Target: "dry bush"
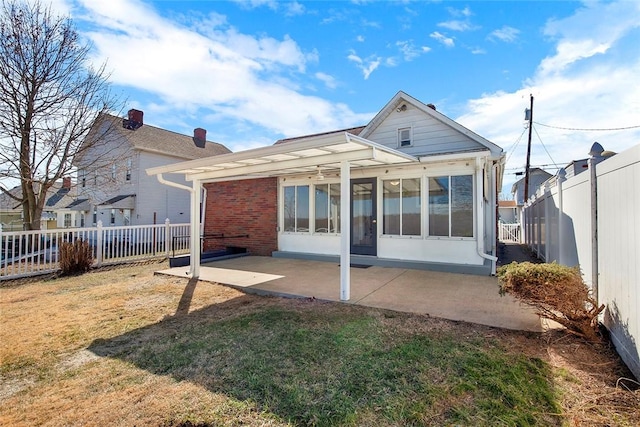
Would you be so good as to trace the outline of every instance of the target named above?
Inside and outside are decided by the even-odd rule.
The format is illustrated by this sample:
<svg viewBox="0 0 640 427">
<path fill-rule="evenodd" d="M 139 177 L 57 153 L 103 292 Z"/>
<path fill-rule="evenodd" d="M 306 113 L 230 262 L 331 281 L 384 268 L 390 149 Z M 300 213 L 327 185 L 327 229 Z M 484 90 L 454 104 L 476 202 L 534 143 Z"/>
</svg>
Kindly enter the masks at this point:
<svg viewBox="0 0 640 427">
<path fill-rule="evenodd" d="M 63 242 L 60 247 L 59 253 L 60 259 L 60 266 L 62 273 L 66 275 L 86 272 L 90 269 L 93 263 L 93 251 L 88 242 L 81 239 L 77 239 L 73 243 L 69 242 Z"/>
<path fill-rule="evenodd" d="M 514 262 L 499 268 L 497 272 L 500 283 L 500 294 L 508 293 L 520 300 L 536 308 L 538 314 L 543 317 L 555 321 L 564 326 L 572 333 L 594 342 L 600 340 L 597 333 L 598 325 L 597 318 L 600 312 L 604 309 L 605 305 L 598 306 L 589 289 L 584 282 L 578 267 L 569 267 L 556 264 L 536 264 L 528 262 L 518 263 Z"/>
</svg>

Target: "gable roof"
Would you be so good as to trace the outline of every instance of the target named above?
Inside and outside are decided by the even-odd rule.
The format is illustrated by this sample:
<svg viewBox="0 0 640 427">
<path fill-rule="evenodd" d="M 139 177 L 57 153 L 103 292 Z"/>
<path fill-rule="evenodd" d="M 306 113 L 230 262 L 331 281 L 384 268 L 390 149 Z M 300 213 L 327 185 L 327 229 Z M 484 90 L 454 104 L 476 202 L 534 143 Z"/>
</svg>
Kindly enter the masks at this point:
<svg viewBox="0 0 640 427">
<path fill-rule="evenodd" d="M 425 104 L 402 91 L 399 91 L 368 124 L 361 132 L 360 136 L 367 139 L 375 130 L 392 112 L 396 110 L 401 103 L 408 103 L 425 114 L 455 130 L 488 149 L 495 156 L 500 156 L 503 152 L 502 148 L 477 134 L 439 112 L 432 106 Z"/>
<path fill-rule="evenodd" d="M 207 140 L 204 147 L 199 147 L 195 144 L 194 137 L 181 134 L 168 130 L 145 124 L 136 129 L 128 129 L 124 127 L 122 123 L 123 119 L 112 115 L 104 115 L 103 119 L 111 121 L 110 129 L 126 139 L 131 143 L 134 149 L 161 154 L 188 160 L 224 154 L 232 152 L 228 148 L 221 144 Z"/>
</svg>

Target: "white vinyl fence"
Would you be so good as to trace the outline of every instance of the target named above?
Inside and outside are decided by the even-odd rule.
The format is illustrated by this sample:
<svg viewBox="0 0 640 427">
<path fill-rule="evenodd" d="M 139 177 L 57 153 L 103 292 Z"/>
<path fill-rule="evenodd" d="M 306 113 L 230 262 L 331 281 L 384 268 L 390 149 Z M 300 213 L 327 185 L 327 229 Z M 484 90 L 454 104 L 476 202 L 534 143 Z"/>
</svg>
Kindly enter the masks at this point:
<svg viewBox="0 0 640 427">
<path fill-rule="evenodd" d="M 512 223 L 498 222 L 498 237 L 499 241 L 503 242 L 507 242 L 520 243 L 521 239 L 520 224 L 518 223 Z"/>
<path fill-rule="evenodd" d="M 59 267 L 58 260 L 58 247 L 63 242 L 72 242 L 78 240 L 87 241 L 93 249 L 94 261 L 95 266 L 171 256 L 177 254 L 189 253 L 189 224 L 170 224 L 168 220 L 163 224 L 130 226 L 103 227 L 100 221 L 97 227 L 26 231 L 0 232 L 0 280 L 12 279 L 58 271 Z"/>
<path fill-rule="evenodd" d="M 589 170 L 565 180 L 561 170 L 556 178 L 549 181 L 526 203 L 522 213 L 523 239 L 525 244 L 546 261 L 571 266 L 579 266 L 587 283 L 600 303 L 606 304 L 603 321 L 619 354 L 636 377 L 640 379 L 640 144 L 605 160 L 596 157 L 589 160 Z"/>
</svg>

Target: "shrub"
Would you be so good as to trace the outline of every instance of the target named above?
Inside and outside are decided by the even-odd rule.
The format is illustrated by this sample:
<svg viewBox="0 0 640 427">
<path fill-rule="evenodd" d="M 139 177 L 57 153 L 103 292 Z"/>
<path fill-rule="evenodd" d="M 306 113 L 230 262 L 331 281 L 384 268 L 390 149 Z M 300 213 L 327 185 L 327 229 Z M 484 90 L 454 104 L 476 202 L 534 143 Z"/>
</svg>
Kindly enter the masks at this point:
<svg viewBox="0 0 640 427">
<path fill-rule="evenodd" d="M 67 275 L 87 272 L 93 263 L 93 252 L 88 241 L 83 241 L 82 239 L 78 239 L 73 242 L 63 242 L 60 247 L 60 267 L 63 274 Z"/>
<path fill-rule="evenodd" d="M 527 262 L 521 263 L 514 262 L 499 268 L 497 272 L 500 283 L 500 295 L 508 293 L 520 300 L 536 308 L 537 314 L 545 318 L 553 320 L 566 327 L 568 331 L 591 341 L 599 341 L 597 332 L 598 326 L 597 318 L 600 312 L 604 309 L 605 305 L 598 306 L 589 289 L 584 282 L 578 267 L 569 267 L 556 264 L 536 264 Z"/>
</svg>

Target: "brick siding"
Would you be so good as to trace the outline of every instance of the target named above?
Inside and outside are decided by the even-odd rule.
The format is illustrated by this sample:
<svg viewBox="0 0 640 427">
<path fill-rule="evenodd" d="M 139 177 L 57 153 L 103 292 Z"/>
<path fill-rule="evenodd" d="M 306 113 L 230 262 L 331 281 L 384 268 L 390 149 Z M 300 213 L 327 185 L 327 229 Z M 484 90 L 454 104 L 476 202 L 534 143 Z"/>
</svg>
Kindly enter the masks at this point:
<svg viewBox="0 0 640 427">
<path fill-rule="evenodd" d="M 264 178 L 258 179 L 231 181 L 207 184 L 203 185 L 207 192 L 204 231 L 205 235 L 218 234 L 222 233 L 226 236 L 248 235 L 249 237 L 220 239 L 204 239 L 204 250 L 224 249 L 227 245 L 246 248 L 252 255 L 270 256 L 273 251 L 277 250 L 277 178 Z"/>
</svg>

